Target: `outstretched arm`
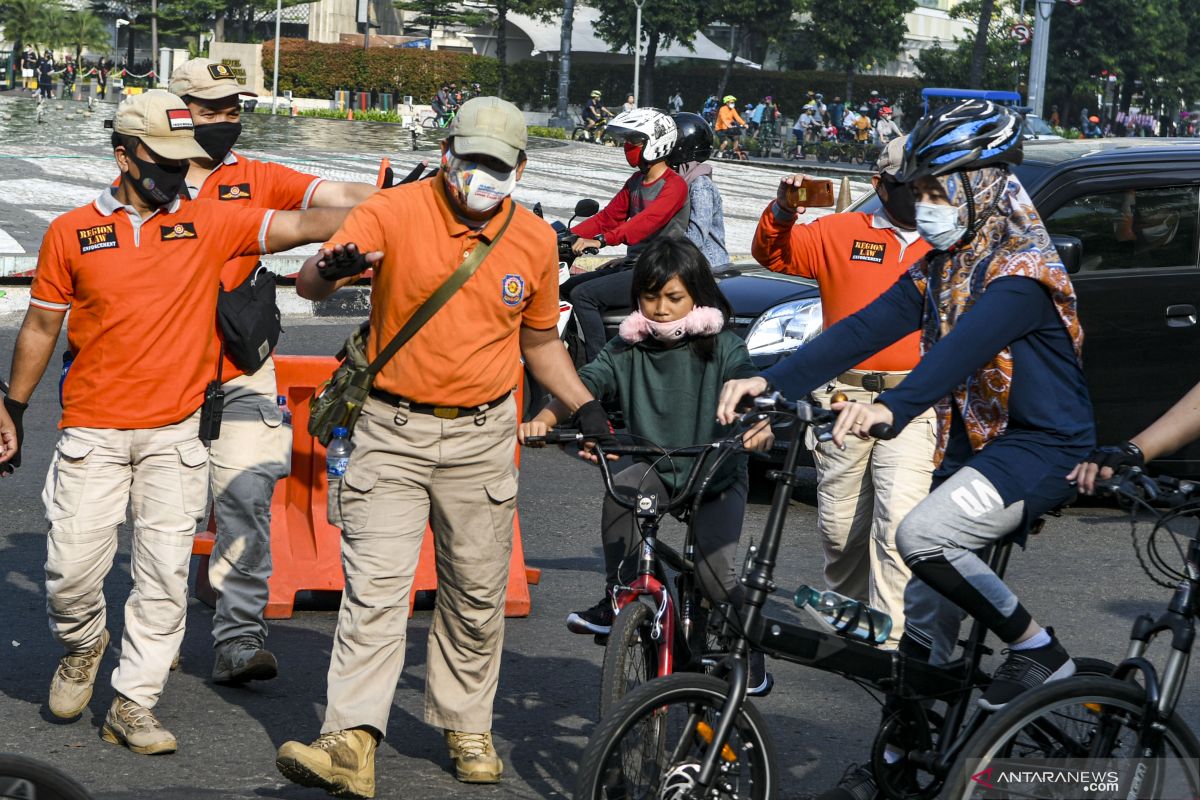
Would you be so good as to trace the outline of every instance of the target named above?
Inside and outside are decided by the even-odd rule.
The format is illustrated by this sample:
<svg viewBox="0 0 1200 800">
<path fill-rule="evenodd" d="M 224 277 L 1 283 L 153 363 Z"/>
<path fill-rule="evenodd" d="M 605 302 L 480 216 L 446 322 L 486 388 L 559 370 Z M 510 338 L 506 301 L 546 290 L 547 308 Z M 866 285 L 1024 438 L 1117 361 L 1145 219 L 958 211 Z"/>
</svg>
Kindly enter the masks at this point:
<svg viewBox="0 0 1200 800">
<path fill-rule="evenodd" d="M 273 212 L 265 238 L 266 252 L 278 252 L 306 244 L 326 242 L 335 234 L 351 209 L 346 207 Z"/>
</svg>

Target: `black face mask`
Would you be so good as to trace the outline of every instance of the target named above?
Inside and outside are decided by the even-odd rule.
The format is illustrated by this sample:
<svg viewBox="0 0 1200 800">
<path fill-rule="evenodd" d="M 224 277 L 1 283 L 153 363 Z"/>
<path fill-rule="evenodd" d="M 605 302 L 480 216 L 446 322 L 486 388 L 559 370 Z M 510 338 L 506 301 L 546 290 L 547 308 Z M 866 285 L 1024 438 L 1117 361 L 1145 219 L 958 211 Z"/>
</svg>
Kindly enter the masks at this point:
<svg viewBox="0 0 1200 800">
<path fill-rule="evenodd" d="M 127 177 L 136 192 L 150 207 L 159 208 L 170 205 L 176 198 L 184 187 L 186 176 L 187 162 L 164 166 L 153 161 L 139 159 L 136 155 L 127 152 L 128 158 L 138 166 L 140 177 L 136 179 L 128 172 Z"/>
<path fill-rule="evenodd" d="M 916 230 L 915 211 L 915 198 L 909 185 L 897 181 L 891 176 L 885 173 L 881 175 L 880 182 L 883 193 L 877 192 L 886 213 L 893 223 L 902 228 L 909 230 Z"/>
<path fill-rule="evenodd" d="M 242 124 L 238 122 L 220 122 L 194 126 L 194 135 L 197 142 L 205 151 L 210 158 L 219 162 L 224 159 L 238 139 L 242 130 Z"/>
</svg>

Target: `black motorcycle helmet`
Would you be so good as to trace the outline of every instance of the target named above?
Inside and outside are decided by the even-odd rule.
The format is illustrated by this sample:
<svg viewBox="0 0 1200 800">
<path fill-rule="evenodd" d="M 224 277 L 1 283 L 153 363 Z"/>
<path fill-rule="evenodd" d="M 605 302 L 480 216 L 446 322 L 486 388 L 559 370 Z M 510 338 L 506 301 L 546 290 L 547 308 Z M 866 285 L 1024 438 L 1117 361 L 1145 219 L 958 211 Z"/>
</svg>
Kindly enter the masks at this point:
<svg viewBox="0 0 1200 800">
<path fill-rule="evenodd" d="M 1022 141 L 1022 117 L 1015 110 L 984 100 L 966 100 L 933 110 L 917 122 L 909 136 L 905 149 L 903 162 L 895 177 L 899 182 L 908 183 L 925 176 L 936 177 L 958 171 L 973 170 L 1000 164 L 1020 164 L 1023 156 Z"/>
<path fill-rule="evenodd" d="M 709 159 L 712 152 L 714 135 L 711 126 L 702 116 L 687 111 L 671 115 L 677 126 L 677 143 L 668 157 L 668 164 L 673 167 L 690 162 L 703 162 Z"/>
</svg>

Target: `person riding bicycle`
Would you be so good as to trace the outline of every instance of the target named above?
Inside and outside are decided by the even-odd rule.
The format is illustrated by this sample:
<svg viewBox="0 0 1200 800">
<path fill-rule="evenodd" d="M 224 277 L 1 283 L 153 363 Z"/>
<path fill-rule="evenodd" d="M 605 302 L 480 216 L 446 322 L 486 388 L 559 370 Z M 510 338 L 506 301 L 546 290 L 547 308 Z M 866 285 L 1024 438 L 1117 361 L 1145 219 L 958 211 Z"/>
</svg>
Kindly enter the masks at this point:
<svg viewBox="0 0 1200 800">
<path fill-rule="evenodd" d="M 943 664 L 950 658 L 965 611 L 1007 643 L 1007 655 L 978 703 L 985 709 L 999 709 L 1027 688 L 1072 675 L 1075 665 L 1052 631 L 1042 627 L 976 552 L 1010 535 L 1022 539 L 1036 519 L 1071 499 L 1075 492 L 1064 476 L 1095 446 L 1094 424 L 1081 362 L 1082 333 L 1073 286 L 1037 210 L 1010 167 L 1022 160 L 1021 116 L 988 101 L 969 100 L 941 108 L 920 119 L 909 137 L 897 181 L 913 188 L 916 228 L 934 248 L 881 296 L 754 380 L 730 382 L 723 391 L 719 419 L 735 419 L 737 402 L 746 394 L 758 395 L 777 384 L 787 396 L 799 397 L 913 331 L 921 331 L 922 359 L 900 386 L 884 391 L 874 403 L 833 403 L 840 413 L 832 433 L 838 446 L 850 435 L 866 439 L 880 423 L 899 431 L 932 404 L 939 419 L 932 492 L 903 519 L 896 535 L 897 547 L 914 576 L 905 590 L 906 629 L 898 649 L 909 656 Z M 859 768 L 821 799 L 873 796 L 874 775 Z M 889 747 L 888 761 L 899 761 L 903 751 Z"/>
<path fill-rule="evenodd" d="M 711 157 L 713 133 L 708 123 L 700 115 L 684 112 L 671 115 L 677 127 L 677 142 L 667 161 L 688 185 L 689 213 L 686 237 L 699 248 L 714 270 L 729 264 L 730 260 L 725 244 L 723 205 L 721 194 L 712 179 L 712 166 L 704 163 Z"/>
<path fill-rule="evenodd" d="M 593 90 L 590 95 L 590 99 L 585 105 L 583 111 L 583 118 L 585 126 L 589 133 L 589 138 L 594 141 L 594 130 L 607 119 L 613 117 L 613 113 L 602 104 L 600 90 Z"/>
<path fill-rule="evenodd" d="M 574 313 L 584 337 L 585 353 L 589 362 L 598 355 L 606 340 L 602 314 L 610 307 L 626 307 L 630 279 L 629 268 L 640 252 L 653 239 L 659 237 L 683 237 L 687 228 L 690 210 L 687 185 L 668 165 L 667 160 L 677 141 L 677 130 L 671 116 L 654 108 L 643 108 L 617 115 L 608 125 L 607 134 L 622 142 L 627 163 L 637 169 L 603 210 L 570 230 L 579 237 L 571 247 L 575 253 L 624 244 L 628 245 L 626 256 L 591 272 L 575 276 L 560 286 L 560 295 L 574 304 Z"/>
<path fill-rule="evenodd" d="M 893 440 L 850 440 L 843 449 L 828 443 L 810 442 L 817 471 L 817 528 L 824 555 L 824 578 L 828 589 L 862 601 L 887 614 L 894 622 L 886 646 L 894 650 L 904 629 L 904 592 L 911 573 L 896 549 L 896 529 L 902 519 L 929 493 L 935 443 L 933 413 L 926 409 Z M 803 174 L 782 179 L 776 197 L 762 213 L 752 243 L 753 258 L 772 271 L 816 279 L 821 295 L 825 330 L 858 311 L 889 288 L 914 263 L 926 255 L 931 247 L 916 231 L 912 193 L 895 178 L 903 164 L 905 139 L 891 142 L 881 156 L 871 183 L 882 205 L 873 215 L 850 211 L 803 219 L 806 209 L 789 206 L 789 191 L 803 181 Z M 813 391 L 816 401 L 827 407 L 836 393 L 867 404 L 905 379 L 920 359 L 919 335 L 915 332 Z"/>
<path fill-rule="evenodd" d="M 706 99 L 700 114 L 710 125 L 715 124 L 716 117 L 719 105 L 716 95 L 709 95 Z"/>
<path fill-rule="evenodd" d="M 739 150 L 738 140 L 747 124 L 737 111 L 737 98 L 732 95 L 727 95 L 723 98 L 722 105 L 718 111 L 714 128 L 719 142 L 719 152 L 724 153 L 728 145 L 733 142 L 735 151 Z"/>
<path fill-rule="evenodd" d="M 608 342 L 595 360 L 581 368 L 578 376 L 599 401 L 618 404 L 630 433 L 639 444 L 653 443 L 668 450 L 718 440 L 730 434 L 729 426 L 716 423 L 716 398 L 723 382 L 758 374 L 741 339 L 727 328 L 733 311 L 718 288 L 701 250 L 684 238 L 659 238 L 643 250 L 632 272 L 627 300 L 637 309 L 621 323 L 619 336 Z M 744 596 L 734 565 L 746 503 L 748 482 L 745 455 L 727 461 L 712 480 L 692 521 L 697 550 L 696 575 L 706 595 L 718 603 L 728 599 L 736 609 Z M 566 626 L 574 633 L 608 635 L 615 617 L 614 588 L 634 580 L 640 539 L 634 514 L 606 496 L 602 512 L 601 534 L 606 583 L 604 596 L 594 607 L 569 614 Z M 612 477 L 620 494 L 655 493 L 662 499 L 682 491 L 694 460 L 678 457 L 654 462 L 638 461 Z M 520 429 L 519 439 L 540 435 L 571 415 L 556 399 Z M 760 653 L 751 665 L 750 695 L 763 695 L 772 685 Z M 761 425 L 743 436 L 747 450 L 767 450 L 774 440 L 769 428 Z"/>
<path fill-rule="evenodd" d="M 439 125 L 446 125 L 453 114 L 453 109 L 456 107 L 448 84 L 443 84 L 431 102 L 431 106 L 436 116 L 437 121 Z"/>
<path fill-rule="evenodd" d="M 864 105 L 859 108 L 858 113 L 852 124 L 855 141 L 862 143 L 869 142 L 872 136 L 873 127 L 873 123 L 871 119 L 868 115 L 868 107 Z"/>
<path fill-rule="evenodd" d="M 893 119 L 891 107 L 885 106 L 880 109 L 880 115 L 875 125 L 874 129 L 878 144 L 882 146 L 886 146 L 890 142 L 904 135 L 903 132 Z"/>
</svg>

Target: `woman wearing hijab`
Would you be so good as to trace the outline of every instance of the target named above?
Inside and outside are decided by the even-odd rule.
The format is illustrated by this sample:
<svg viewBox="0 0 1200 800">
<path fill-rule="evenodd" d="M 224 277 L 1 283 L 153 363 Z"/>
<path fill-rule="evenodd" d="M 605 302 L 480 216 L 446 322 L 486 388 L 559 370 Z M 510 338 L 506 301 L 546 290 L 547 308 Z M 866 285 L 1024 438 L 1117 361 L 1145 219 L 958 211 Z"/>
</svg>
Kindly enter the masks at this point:
<svg viewBox="0 0 1200 800">
<path fill-rule="evenodd" d="M 740 398 L 774 389 L 798 398 L 912 331 L 920 330 L 922 361 L 900 385 L 881 394 L 876 403 L 834 403 L 839 417 L 832 434 L 835 444 L 850 436 L 866 438 L 877 423 L 900 429 L 931 405 L 937 410 L 938 432 L 932 493 L 909 513 L 897 530 L 897 546 L 914 575 L 905 592 L 906 630 L 899 646 L 902 653 L 940 663 L 949 661 L 964 613 L 975 617 L 1007 644 L 1006 657 L 978 703 L 987 710 L 1000 708 L 1027 688 L 1072 675 L 1075 666 L 1051 629 L 1043 628 L 976 552 L 1009 536 L 1021 537 L 1038 517 L 1072 498 L 1073 489 L 1064 476 L 1094 448 L 1094 423 L 1080 359 L 1083 338 L 1070 279 L 1029 196 L 1009 167 L 1022 159 L 1021 119 L 1014 111 L 985 101 L 967 101 L 937 110 L 917 123 L 905 148 L 905 162 L 896 177 L 914 193 L 917 230 L 934 248 L 879 298 L 757 378 L 729 382 L 723 390 L 718 418 L 729 421 Z M 849 798 L 876 779 L 868 768 L 856 768 L 821 799 Z M 889 747 L 888 762 L 899 761 L 900 752 Z"/>
</svg>

